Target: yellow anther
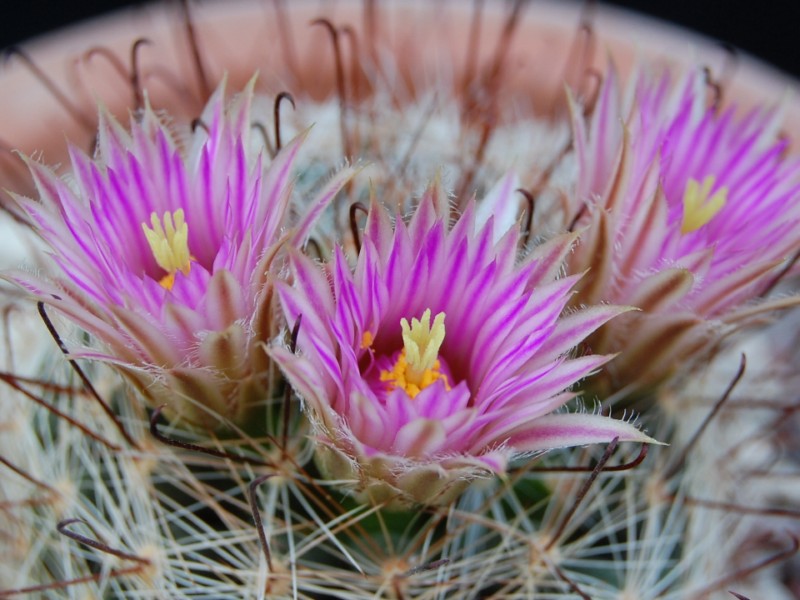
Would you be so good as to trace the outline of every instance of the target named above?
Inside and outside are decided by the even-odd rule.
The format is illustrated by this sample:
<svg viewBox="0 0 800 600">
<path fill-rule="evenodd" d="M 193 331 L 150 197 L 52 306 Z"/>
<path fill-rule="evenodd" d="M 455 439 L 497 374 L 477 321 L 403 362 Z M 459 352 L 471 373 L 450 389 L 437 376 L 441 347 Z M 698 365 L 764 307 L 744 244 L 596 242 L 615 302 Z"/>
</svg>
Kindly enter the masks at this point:
<svg viewBox="0 0 800 600">
<path fill-rule="evenodd" d="M 373 343 L 374 339 L 372 333 L 367 331 L 362 335 L 362 339 L 360 349 L 367 349 L 371 347 Z"/>
<path fill-rule="evenodd" d="M 157 264 L 168 274 L 158 282 L 169 291 L 174 284 L 175 274 L 179 271 L 185 275 L 190 274 L 192 257 L 188 247 L 188 226 L 184 219 L 184 212 L 181 208 L 172 213 L 167 210 L 163 216 L 163 225 L 155 211 L 151 215 L 151 229 L 146 223 L 142 223 L 142 228 Z"/>
<path fill-rule="evenodd" d="M 726 202 L 728 191 L 727 187 L 722 187 L 715 191 L 713 195 L 709 195 L 716 180 L 715 176 L 709 175 L 703 179 L 702 184 L 693 178 L 688 179 L 683 199 L 683 216 L 681 228 L 681 233 L 686 234 L 697 230 L 705 225 L 722 209 Z"/>
<path fill-rule="evenodd" d="M 430 320 L 431 310 L 427 308 L 420 319 L 413 318 L 410 325 L 405 318 L 401 319 L 401 324 L 404 347 L 391 371 L 385 370 L 381 372 L 380 379 L 391 384 L 392 388 L 401 387 L 413 398 L 434 382 L 440 380 L 444 382 L 446 389 L 450 389 L 449 383 L 445 374 L 441 373 L 441 363 L 437 357 L 445 336 L 444 320 L 445 312 L 437 313 L 432 326 Z"/>
</svg>

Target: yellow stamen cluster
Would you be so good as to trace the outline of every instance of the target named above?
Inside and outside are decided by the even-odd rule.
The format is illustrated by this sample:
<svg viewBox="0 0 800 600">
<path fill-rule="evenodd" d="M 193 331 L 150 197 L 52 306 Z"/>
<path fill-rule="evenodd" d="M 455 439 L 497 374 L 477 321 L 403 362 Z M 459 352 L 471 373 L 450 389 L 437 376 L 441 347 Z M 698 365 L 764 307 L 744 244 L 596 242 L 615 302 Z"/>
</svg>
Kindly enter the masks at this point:
<svg viewBox="0 0 800 600">
<path fill-rule="evenodd" d="M 142 228 L 157 264 L 167 273 L 159 282 L 166 290 L 171 290 L 174 284 L 175 274 L 179 271 L 185 275 L 190 274 L 192 257 L 188 247 L 188 226 L 184 219 L 184 212 L 181 208 L 172 213 L 167 210 L 163 216 L 163 225 L 155 211 L 151 215 L 151 229 L 146 223 L 142 223 Z"/>
<path fill-rule="evenodd" d="M 410 326 L 405 318 L 401 319 L 401 324 L 404 347 L 392 369 L 381 371 L 380 380 L 390 383 L 391 389 L 399 387 L 404 389 L 411 398 L 415 398 L 422 390 L 439 380 L 444 382 L 446 389 L 450 389 L 446 374 L 441 373 L 441 363 L 437 357 L 445 336 L 444 320 L 445 312 L 437 313 L 431 326 L 431 309 L 426 309 L 420 320 L 413 318 Z"/>
<path fill-rule="evenodd" d="M 681 233 L 686 234 L 697 230 L 705 225 L 722 209 L 726 202 L 728 191 L 727 187 L 720 187 L 713 195 L 709 195 L 716 179 L 712 174 L 703 179 L 702 184 L 693 178 L 688 179 L 683 199 L 683 216 L 681 228 Z"/>
</svg>

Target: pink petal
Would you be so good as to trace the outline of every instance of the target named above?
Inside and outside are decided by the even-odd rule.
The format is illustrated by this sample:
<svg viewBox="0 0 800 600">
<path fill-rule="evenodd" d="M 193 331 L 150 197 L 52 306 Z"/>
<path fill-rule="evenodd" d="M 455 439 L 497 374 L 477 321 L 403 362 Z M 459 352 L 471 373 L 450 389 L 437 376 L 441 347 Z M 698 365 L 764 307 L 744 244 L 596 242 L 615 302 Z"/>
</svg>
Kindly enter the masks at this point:
<svg viewBox="0 0 800 600">
<path fill-rule="evenodd" d="M 598 415 L 578 414 L 563 414 L 546 415 L 528 424 L 509 438 L 509 444 L 520 452 L 537 452 L 551 449 L 610 442 L 618 437 L 621 442 L 659 443 L 634 426 L 626 422 Z"/>
</svg>

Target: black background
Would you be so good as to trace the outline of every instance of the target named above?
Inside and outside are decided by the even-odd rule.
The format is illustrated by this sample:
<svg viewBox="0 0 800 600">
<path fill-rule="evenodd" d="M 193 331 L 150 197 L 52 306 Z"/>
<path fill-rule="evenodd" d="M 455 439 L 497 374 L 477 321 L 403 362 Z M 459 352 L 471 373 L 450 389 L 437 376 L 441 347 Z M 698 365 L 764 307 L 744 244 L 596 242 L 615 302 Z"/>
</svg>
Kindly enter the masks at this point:
<svg viewBox="0 0 800 600">
<path fill-rule="evenodd" d="M 672 21 L 701 32 L 715 39 L 729 43 L 763 59 L 796 76 L 800 76 L 800 1 L 783 2 L 764 0 L 760 2 L 697 0 L 611 0 L 604 2 L 627 7 Z M 31 37 L 63 26 L 69 23 L 107 12 L 117 7 L 144 4 L 141 0 L 78 0 L 68 1 L 46 0 L 25 0 L 15 3 L 4 0 L 5 7 L 0 14 L 0 47 L 17 44 Z"/>
</svg>

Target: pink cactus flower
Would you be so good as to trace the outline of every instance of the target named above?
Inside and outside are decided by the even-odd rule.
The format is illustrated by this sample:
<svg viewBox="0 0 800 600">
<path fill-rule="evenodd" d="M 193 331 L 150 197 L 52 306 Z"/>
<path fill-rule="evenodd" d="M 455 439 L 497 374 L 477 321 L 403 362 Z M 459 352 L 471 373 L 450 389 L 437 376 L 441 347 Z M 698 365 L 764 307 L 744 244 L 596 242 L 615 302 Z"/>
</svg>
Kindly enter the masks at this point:
<svg viewBox="0 0 800 600">
<path fill-rule="evenodd" d="M 478 217 L 473 202 L 452 226 L 446 195 L 434 185 L 423 197 L 408 224 L 398 218 L 393 225 L 387 211 L 373 201 L 354 271 L 340 249 L 324 268 L 297 252 L 291 257 L 294 284 L 279 283 L 278 292 L 289 324 L 301 320 L 296 354 L 280 346 L 270 352 L 307 406 L 319 445 L 318 460 L 331 477 L 350 480 L 355 490 L 376 499 L 426 503 L 448 502 L 474 478 L 504 472 L 510 459 L 556 448 L 619 440 L 653 441 L 631 424 L 597 415 L 558 411 L 575 395 L 569 387 L 605 364 L 611 357 L 604 355 L 572 356 L 574 347 L 598 327 L 627 309 L 605 305 L 563 315 L 578 277 L 554 278 L 574 241 L 573 235 L 559 236 L 518 263 L 518 227 Z M 502 212 L 515 190 L 508 176 L 490 194 Z"/>
<path fill-rule="evenodd" d="M 569 262 L 571 272 L 591 271 L 580 286 L 579 302 L 610 302 L 637 306 L 645 312 L 628 314 L 606 326 L 591 342 L 597 351 L 624 353 L 608 370 L 616 379 L 615 388 L 633 383 L 659 380 L 683 366 L 754 314 L 787 303 L 783 300 L 756 308 L 746 305 L 766 292 L 782 267 L 800 250 L 800 160 L 786 158 L 787 142 L 778 138 L 779 111 L 758 108 L 738 117 L 735 105 L 723 109 L 709 102 L 709 88 L 701 71 L 692 72 L 676 83 L 669 73 L 655 79 L 643 75 L 634 81 L 632 107 L 624 112 L 619 99 L 616 76 L 612 70 L 604 85 L 589 128 L 575 118 L 579 199 L 587 206 L 578 224 L 583 240 Z"/>
<path fill-rule="evenodd" d="M 296 223 L 291 223 L 292 168 L 304 136 L 296 138 L 271 160 L 250 140 L 250 104 L 253 96 L 252 85 L 226 110 L 222 88 L 210 100 L 199 128 L 185 140 L 174 134 L 148 106 L 132 123 L 130 134 L 109 115 L 102 115 L 94 160 L 72 147 L 70 178 L 61 178 L 35 161 L 28 161 L 39 193 L 39 199 L 18 198 L 32 225 L 50 247 L 56 269 L 40 276 L 19 271 L 5 275 L 81 327 L 100 342 L 100 349 L 75 348 L 72 355 L 106 361 L 118 367 L 154 403 L 167 403 L 169 412 L 195 424 L 217 425 L 226 419 L 239 421 L 253 404 L 265 400 L 270 362 L 262 346 L 279 330 L 274 318 L 273 282 L 283 247 L 302 245 L 313 222 L 348 177 L 347 169 L 335 177 L 306 208 L 308 216 Z"/>
</svg>

